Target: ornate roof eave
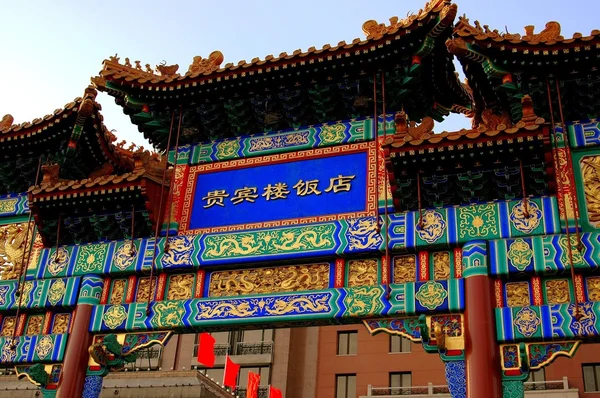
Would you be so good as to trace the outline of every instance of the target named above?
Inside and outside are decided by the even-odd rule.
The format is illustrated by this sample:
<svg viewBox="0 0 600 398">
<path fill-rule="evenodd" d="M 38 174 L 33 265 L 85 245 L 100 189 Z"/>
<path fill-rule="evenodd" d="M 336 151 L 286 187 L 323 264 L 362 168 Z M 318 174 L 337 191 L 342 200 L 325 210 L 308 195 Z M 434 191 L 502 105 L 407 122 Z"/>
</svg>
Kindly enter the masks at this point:
<svg viewBox="0 0 600 398">
<path fill-rule="evenodd" d="M 411 155 L 420 154 L 431 151 L 438 151 L 471 148 L 486 142 L 490 145 L 499 144 L 506 141 L 524 139 L 530 140 L 537 139 L 542 139 L 549 134 L 549 124 L 542 118 L 537 117 L 533 110 L 533 105 L 530 97 L 526 95 L 522 101 L 523 116 L 521 120 L 512 126 L 509 120 L 499 118 L 494 120 L 495 124 L 481 125 L 476 129 L 464 129 L 453 132 L 444 132 L 437 134 L 433 134 L 433 121 L 425 120 L 418 126 L 412 126 L 407 123 L 406 116 L 401 113 L 396 116 L 396 133 L 385 140 L 383 146 L 387 158 L 393 153 L 404 155 Z"/>
<path fill-rule="evenodd" d="M 545 70 L 547 74 L 556 74 L 565 63 L 569 54 L 585 53 L 594 50 L 600 50 L 600 30 L 593 30 L 589 36 L 584 36 L 580 33 L 575 33 L 572 38 L 566 39 L 560 35 L 561 28 L 558 22 L 548 22 L 544 30 L 539 33 L 534 33 L 534 26 L 525 26 L 526 35 L 506 33 L 502 34 L 495 30 L 491 31 L 485 24 L 483 29 L 477 20 L 474 26 L 470 25 L 468 19 L 460 16 L 454 31 L 454 38 L 447 41 L 446 45 L 450 53 L 456 55 L 463 64 L 467 60 L 481 64 L 486 73 L 493 77 L 500 77 L 509 73 L 517 73 L 526 68 L 526 64 L 521 63 L 512 65 L 508 68 L 495 64 L 490 51 L 506 52 L 508 54 L 516 54 L 520 57 L 530 58 L 532 67 L 537 72 Z M 571 73 L 573 65 L 569 64 Z"/>
<path fill-rule="evenodd" d="M 326 45 L 319 49 L 312 47 L 305 52 L 296 49 L 293 54 L 281 53 L 279 57 L 268 55 L 263 61 L 255 57 L 251 62 L 241 61 L 236 65 L 230 63 L 220 68 L 224 56 L 216 50 L 206 59 L 197 56 L 187 72 L 183 75 L 173 72 L 179 65 L 166 66 L 162 65 L 157 66 L 161 74 L 154 74 L 150 66 L 146 64 L 146 72 L 142 68 L 138 60 L 134 68 L 127 58 L 124 65 L 119 63 L 119 58 L 115 56 L 103 61 L 103 68 L 99 76 L 91 79 L 97 88 L 116 96 L 122 96 L 119 87 L 136 88 L 143 91 L 168 93 L 175 90 L 192 89 L 197 86 L 212 84 L 231 79 L 242 79 L 252 76 L 266 74 L 306 65 L 310 65 L 369 53 L 385 47 L 421 28 L 427 19 L 435 21 L 431 29 L 427 32 L 424 43 L 415 55 L 425 56 L 432 49 L 431 42 L 453 23 L 458 8 L 447 0 L 434 0 L 426 8 L 404 19 L 391 18 L 388 26 L 372 21 L 365 22 L 363 29 L 367 35 L 366 40 L 356 39 L 351 43 L 340 42 L 337 46 Z"/>
</svg>

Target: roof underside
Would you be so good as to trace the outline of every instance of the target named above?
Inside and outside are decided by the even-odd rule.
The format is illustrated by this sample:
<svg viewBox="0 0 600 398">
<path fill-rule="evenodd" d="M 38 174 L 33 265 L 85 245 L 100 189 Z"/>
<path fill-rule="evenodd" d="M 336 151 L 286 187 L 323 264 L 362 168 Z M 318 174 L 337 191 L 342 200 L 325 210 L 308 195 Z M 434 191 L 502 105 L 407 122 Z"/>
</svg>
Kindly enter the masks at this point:
<svg viewBox="0 0 600 398">
<path fill-rule="evenodd" d="M 428 8 L 402 21 L 393 18 L 388 26 L 368 20 L 363 27 L 368 36 L 366 40 L 355 40 L 350 44 L 340 43 L 337 47 L 325 46 L 322 50 L 310 49 L 306 53 L 282 54 L 279 58 L 272 57 L 218 69 L 222 55 L 195 62 L 186 75 L 169 74 L 153 75 L 130 66 L 120 64 L 117 59 L 106 60 L 99 77 L 92 79 L 97 87 L 108 92 L 143 133 L 156 146 L 165 149 L 173 116 L 177 124 L 180 105 L 182 109 L 181 143 L 192 143 L 228 137 L 300 127 L 331 120 L 344 120 L 375 113 L 374 82 L 377 90 L 378 113 L 382 111 L 382 81 L 385 86 L 387 112 L 404 108 L 414 121 L 429 116 L 441 121 L 451 110 L 469 113 L 470 98 L 455 74 L 452 58 L 443 44 L 451 37 L 457 6 L 448 2 L 439 0 L 429 4 Z"/>
</svg>

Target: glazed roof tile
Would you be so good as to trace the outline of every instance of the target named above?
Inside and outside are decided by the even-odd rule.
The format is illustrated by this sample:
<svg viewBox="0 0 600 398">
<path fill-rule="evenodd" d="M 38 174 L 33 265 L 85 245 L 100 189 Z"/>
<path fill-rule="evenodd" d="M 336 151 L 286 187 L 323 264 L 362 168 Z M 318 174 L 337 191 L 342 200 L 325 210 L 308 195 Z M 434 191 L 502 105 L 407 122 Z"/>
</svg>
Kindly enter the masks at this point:
<svg viewBox="0 0 600 398">
<path fill-rule="evenodd" d="M 463 38 L 473 38 L 479 41 L 489 41 L 497 43 L 502 43 L 507 42 L 511 44 L 519 44 L 523 45 L 534 46 L 542 44 L 548 46 L 559 44 L 568 44 L 582 42 L 588 42 L 595 39 L 600 39 L 600 30 L 596 29 L 592 30 L 589 36 L 585 36 L 577 31 L 571 38 L 566 38 L 560 35 L 561 31 L 560 23 L 553 21 L 546 23 L 545 28 L 539 33 L 534 33 L 535 26 L 531 25 L 525 27 L 526 34 L 522 36 L 518 33 L 514 34 L 510 33 L 501 33 L 497 30 L 490 30 L 487 25 L 481 26 L 479 22 L 475 20 L 475 26 L 471 25 L 468 18 L 462 16 L 459 20 L 454 30 L 456 36 Z"/>
<path fill-rule="evenodd" d="M 264 59 L 254 58 L 249 62 L 242 60 L 236 64 L 228 63 L 222 68 L 220 66 L 223 60 L 223 54 L 218 51 L 212 52 L 207 59 L 197 56 L 186 73 L 182 75 L 177 73 L 178 65 L 160 65 L 156 67 L 162 74 L 154 74 L 148 63 L 145 70 L 141 68 L 140 62 L 136 60 L 134 68 L 127 58 L 124 65 L 119 63 L 119 59 L 116 55 L 104 61 L 104 67 L 99 77 L 93 78 L 92 82 L 99 88 L 105 88 L 106 80 L 122 80 L 126 82 L 152 85 L 157 84 L 184 83 L 197 78 L 204 78 L 213 77 L 218 79 L 227 74 L 238 71 L 244 73 L 249 69 L 260 67 L 266 67 L 268 72 L 280 68 L 285 69 L 289 64 L 305 62 L 307 58 L 309 63 L 315 62 L 315 58 L 320 62 L 334 57 L 350 56 L 351 51 L 356 54 L 369 52 L 376 49 L 375 43 L 381 40 L 383 44 L 390 44 L 391 40 L 400 38 L 394 36 L 401 32 L 408 33 L 429 16 L 436 14 L 441 14 L 443 19 L 448 19 L 448 24 L 452 22 L 456 14 L 456 5 L 451 4 L 449 0 L 433 0 L 417 13 L 403 19 L 390 18 L 390 25 L 379 24 L 371 19 L 363 24 L 363 30 L 367 36 L 365 40 L 357 38 L 350 43 L 343 41 L 334 46 L 327 44 L 321 48 L 311 47 L 306 51 L 297 48 L 291 55 L 284 51 L 277 56 L 267 55 Z"/>
</svg>

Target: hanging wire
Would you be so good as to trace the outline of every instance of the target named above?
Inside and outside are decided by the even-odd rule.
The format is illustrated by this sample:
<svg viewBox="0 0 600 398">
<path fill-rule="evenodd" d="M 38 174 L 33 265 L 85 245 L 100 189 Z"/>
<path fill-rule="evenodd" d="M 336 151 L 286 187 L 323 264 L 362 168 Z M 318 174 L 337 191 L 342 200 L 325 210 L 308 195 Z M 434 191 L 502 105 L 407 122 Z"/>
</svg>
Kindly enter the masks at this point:
<svg viewBox="0 0 600 398">
<path fill-rule="evenodd" d="M 419 221 L 418 223 L 419 229 L 422 229 L 423 225 L 422 204 L 421 191 L 420 179 L 421 181 L 420 174 L 420 170 L 417 170 L 417 177 L 416 175 L 417 185 L 418 205 L 419 217 Z"/>
<path fill-rule="evenodd" d="M 567 241 L 567 249 L 572 283 L 575 288 L 575 273 L 573 260 L 571 236 L 568 215 L 566 210 L 564 193 L 561 179 L 557 172 L 555 174 L 555 178 L 557 182 L 557 197 L 560 204 L 562 202 L 564 220 L 566 229 Z M 555 169 L 559 167 L 558 144 L 558 139 L 555 129 L 554 111 L 553 110 L 550 83 L 548 77 L 546 80 L 549 107 L 550 109 L 551 124 L 553 139 L 553 158 L 555 165 Z M 575 304 L 575 310 L 574 315 L 577 320 L 580 316 L 579 311 L 579 304 L 575 294 L 574 300 Z"/>
<path fill-rule="evenodd" d="M 374 138 L 376 142 L 375 162 L 378 168 L 379 162 L 379 156 L 378 133 L 378 123 L 377 100 L 377 73 L 376 70 L 373 74 L 373 105 L 374 103 L 373 114 Z M 377 232 L 380 233 L 381 231 L 381 222 L 379 217 L 377 217 Z M 378 192 L 379 188 L 379 182 L 377 177 L 375 180 L 375 192 Z"/>
<path fill-rule="evenodd" d="M 173 189 L 175 177 L 175 171 L 177 167 L 178 155 L 178 151 L 180 134 L 182 119 L 182 107 L 180 104 L 180 115 L 177 132 L 175 145 L 174 166 L 174 172 L 171 178 L 169 186 L 169 190 L 167 200 L 167 209 L 168 213 L 167 218 L 167 228 L 165 238 L 165 253 L 169 251 L 170 246 L 169 241 L 169 234 L 173 201 L 172 202 L 173 193 Z"/>
<path fill-rule="evenodd" d="M 573 166 L 570 148 L 570 139 L 567 130 L 567 128 L 564 117 L 561 97 L 560 86 L 557 78 L 556 83 L 557 97 L 560 117 L 563 130 L 563 138 L 564 136 L 569 179 L 572 189 L 569 190 L 570 198 L 574 211 L 575 219 L 575 230 L 577 238 L 577 248 L 582 251 L 583 245 L 580 238 L 579 222 L 580 218 L 578 196 L 573 175 Z"/>
<path fill-rule="evenodd" d="M 133 256 L 135 252 L 134 240 L 135 230 L 135 206 L 136 205 L 132 204 L 131 217 L 131 236 L 130 245 L 129 256 Z"/>
<path fill-rule="evenodd" d="M 386 287 L 386 294 L 388 301 L 391 297 L 391 292 L 390 285 L 392 282 L 391 267 L 389 251 L 389 230 L 388 207 L 388 192 L 387 188 L 388 180 L 388 175 L 385 163 L 383 168 L 384 176 L 383 184 L 384 194 L 384 205 L 385 227 L 385 253 L 387 272 L 388 277 Z M 382 105 L 384 138 L 385 142 L 387 138 L 386 108 L 385 85 L 385 71 L 382 71 L 381 76 Z M 379 143 L 379 138 L 377 136 L 377 153 L 378 155 L 380 150 Z M 379 162 L 377 162 L 377 167 L 379 167 Z M 376 192 L 379 192 L 377 188 Z"/>
<path fill-rule="evenodd" d="M 524 171 L 523 163 L 521 159 L 519 159 L 520 172 L 521 182 L 522 193 L 523 197 L 524 211 L 524 216 L 525 218 L 529 218 L 530 214 L 529 215 L 528 200 L 526 190 L 525 178 Z"/>
<path fill-rule="evenodd" d="M 150 305 L 154 295 L 152 293 L 152 285 L 154 274 L 154 266 L 156 258 L 156 253 L 158 237 L 160 230 L 162 219 L 161 215 L 165 215 L 162 211 L 163 207 L 164 192 L 164 188 L 166 176 L 168 165 L 168 159 L 167 159 L 164 166 L 161 187 L 159 203 L 159 209 L 157 217 L 155 231 L 154 236 L 153 249 L 153 253 L 152 260 L 150 266 L 150 277 L 148 291 L 148 296 L 146 314 L 148 317 L 150 314 Z M 167 157 L 170 146 L 173 128 L 175 116 L 175 112 L 173 109 L 172 113 L 172 117 L 167 143 Z"/>
<path fill-rule="evenodd" d="M 21 304 L 22 304 L 22 295 L 25 284 L 23 278 L 25 271 L 28 267 L 35 240 L 35 226 L 31 227 L 32 218 L 33 214 L 30 209 L 26 226 L 27 230 L 24 242 L 27 246 L 24 247 L 23 253 L 21 259 L 21 268 L 17 279 L 16 294 L 19 299 L 15 319 L 15 325 L 13 329 L 12 337 L 10 347 L 13 351 L 16 347 L 15 340 Z M 38 184 L 39 176 L 41 170 L 42 156 L 40 156 L 38 160 L 38 165 L 34 182 L 34 186 Z M 25 261 L 25 255 L 27 252 L 27 261 Z M 31 240 L 29 235 L 31 230 Z"/>
</svg>

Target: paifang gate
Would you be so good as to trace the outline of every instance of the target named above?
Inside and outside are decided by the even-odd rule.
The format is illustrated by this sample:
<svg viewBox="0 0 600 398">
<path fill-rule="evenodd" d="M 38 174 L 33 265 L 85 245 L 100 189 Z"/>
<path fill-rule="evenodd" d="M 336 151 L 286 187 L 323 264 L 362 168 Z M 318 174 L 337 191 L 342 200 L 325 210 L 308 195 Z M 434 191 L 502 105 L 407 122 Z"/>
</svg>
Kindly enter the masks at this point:
<svg viewBox="0 0 600 398">
<path fill-rule="evenodd" d="M 15 365 L 18 376 L 30 379 L 46 396 L 98 398 L 105 375 L 134 359 L 140 349 L 167 342 L 173 334 L 248 328 L 362 323 L 372 333 L 398 334 L 418 343 L 444 361 L 451 397 L 523 397 L 523 383 L 530 371 L 544 367 L 560 355 L 573 356 L 580 343 L 599 340 L 600 280 L 594 273 L 600 262 L 600 209 L 596 193 L 600 177 L 599 124 L 593 117 L 599 114 L 597 67 L 592 63 L 600 54 L 600 33 L 564 40 L 555 21 L 538 34 L 528 28 L 524 36 L 485 30 L 457 16 L 458 5 L 439 0 L 406 19 L 391 18 L 389 26 L 368 20 L 363 26 L 367 39 L 223 67 L 223 55 L 216 50 L 208 58 L 196 57 L 186 73 L 178 73 L 178 66 L 159 65 L 156 71 L 144 70 L 114 56 L 104 61 L 102 70 L 80 97 L 48 117 L 13 126 L 10 114 L 2 118 L 0 143 L 6 155 L 0 178 L 0 236 L 3 262 L 0 284 L 0 360 Z M 156 148 L 169 153 L 162 157 L 135 147 L 125 148 L 103 124 L 96 90 L 109 93 Z M 434 134 L 434 124 L 452 112 L 472 118 L 473 129 Z M 469 84 L 461 83 L 454 74 L 454 56 L 463 64 Z"/>
</svg>

